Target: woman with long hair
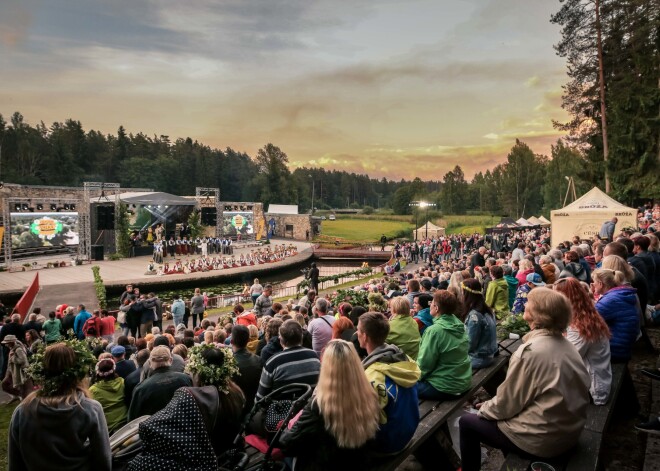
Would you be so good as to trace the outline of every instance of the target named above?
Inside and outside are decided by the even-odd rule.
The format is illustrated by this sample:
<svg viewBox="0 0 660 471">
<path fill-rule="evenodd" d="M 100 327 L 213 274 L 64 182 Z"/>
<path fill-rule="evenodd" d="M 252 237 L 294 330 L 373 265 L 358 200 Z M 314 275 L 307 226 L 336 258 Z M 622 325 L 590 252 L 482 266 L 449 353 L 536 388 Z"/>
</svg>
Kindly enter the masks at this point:
<svg viewBox="0 0 660 471">
<path fill-rule="evenodd" d="M 463 292 L 461 286 L 461 284 L 466 277 L 464 277 L 463 272 L 459 271 L 454 271 L 451 275 L 447 291 L 451 292 L 458 299 L 459 303 L 463 303 Z"/>
<path fill-rule="evenodd" d="M 87 377 L 95 361 L 86 344 L 82 342 L 71 341 L 49 345 L 31 367 L 31 374 L 41 389 L 29 395 L 14 411 L 9 429 L 8 470 L 72 470 L 111 471 L 111 452 L 105 416 L 101 404 L 90 398 L 86 385 Z"/>
<path fill-rule="evenodd" d="M 626 362 L 631 359 L 633 345 L 637 338 L 640 328 L 640 319 L 639 304 L 635 289 L 628 285 L 625 272 L 608 268 L 599 268 L 592 273 L 592 291 L 598 298 L 595 306 L 597 311 L 603 318 L 609 327 L 611 334 L 610 342 L 611 358 L 612 362 Z"/>
<path fill-rule="evenodd" d="M 336 339 L 330 341 L 325 348 L 318 384 L 313 397 L 303 410 L 291 428 L 284 431 L 279 440 L 280 445 L 288 456 L 295 457 L 293 470 L 300 471 L 339 469 L 348 466 L 352 469 L 368 469 L 364 449 L 368 441 L 374 438 L 378 429 L 380 410 L 377 395 L 368 380 L 356 351 L 352 344 L 342 340 Z"/>
<path fill-rule="evenodd" d="M 471 363 L 473 369 L 478 368 L 484 368 L 492 364 L 494 360 L 494 356 L 498 349 L 497 343 L 496 320 L 492 310 L 485 301 L 480 282 L 473 278 L 465 280 L 461 285 L 463 290 L 463 308 L 464 322 L 468 333 L 469 343 L 468 353 Z M 495 283 L 492 280 L 490 284 Z"/>
<path fill-rule="evenodd" d="M 332 339 L 342 339 L 348 341 L 350 341 L 353 335 L 356 331 L 355 327 L 352 321 L 347 317 L 342 316 L 333 323 L 332 328 Z"/>
<path fill-rule="evenodd" d="M 233 441 L 240 428 L 240 422 L 245 399 L 242 391 L 231 378 L 238 374 L 238 366 L 231 350 L 213 345 L 201 344 L 190 349 L 189 359 L 185 371 L 193 376 L 193 387 L 182 387 L 178 389 L 167 406 L 139 424 L 139 431 L 143 444 L 143 452 L 129 463 L 128 470 L 135 471 L 162 469 L 193 470 L 206 469 L 217 469 L 217 457 L 233 446 Z"/>
<path fill-rule="evenodd" d="M 602 405 L 607 403 L 610 391 L 612 378 L 610 359 L 610 331 L 607 325 L 596 309 L 593 301 L 582 283 L 573 278 L 565 278 L 557 281 L 554 286 L 554 290 L 559 292 L 568 298 L 572 307 L 572 318 L 567 330 L 566 337 L 576 348 L 580 354 L 591 377 L 590 393 L 595 405 Z"/>
</svg>

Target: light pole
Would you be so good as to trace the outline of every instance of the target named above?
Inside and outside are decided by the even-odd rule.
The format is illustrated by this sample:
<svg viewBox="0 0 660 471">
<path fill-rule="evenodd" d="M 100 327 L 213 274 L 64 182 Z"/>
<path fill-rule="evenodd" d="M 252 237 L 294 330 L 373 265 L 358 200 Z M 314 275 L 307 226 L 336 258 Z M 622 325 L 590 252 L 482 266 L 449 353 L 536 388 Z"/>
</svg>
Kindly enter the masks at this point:
<svg viewBox="0 0 660 471">
<path fill-rule="evenodd" d="M 418 214 L 416 209 L 414 209 L 415 215 L 415 221 L 414 238 L 415 243 L 417 240 L 418 217 Z M 419 206 L 419 202 L 412 202 L 408 204 L 410 205 L 408 206 L 414 207 Z"/>
<path fill-rule="evenodd" d="M 423 207 L 426 207 L 426 213 L 425 217 L 426 221 L 425 228 L 425 238 L 428 239 L 428 208 L 431 206 L 435 207 L 437 205 L 434 203 L 422 202 L 419 204 Z"/>
<path fill-rule="evenodd" d="M 315 187 L 315 183 L 314 179 L 312 175 L 308 175 L 312 180 L 312 202 L 311 213 L 312 217 L 314 213 L 314 199 Z"/>
</svg>

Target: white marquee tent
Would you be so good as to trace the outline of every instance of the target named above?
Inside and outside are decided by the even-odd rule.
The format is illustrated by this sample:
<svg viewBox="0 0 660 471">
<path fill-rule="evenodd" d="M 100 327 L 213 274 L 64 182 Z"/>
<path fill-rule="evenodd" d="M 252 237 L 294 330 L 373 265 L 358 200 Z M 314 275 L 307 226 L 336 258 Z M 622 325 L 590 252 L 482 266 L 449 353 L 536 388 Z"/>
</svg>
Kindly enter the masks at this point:
<svg viewBox="0 0 660 471">
<path fill-rule="evenodd" d="M 431 222 L 428 222 L 428 236 L 430 238 L 437 237 L 445 235 L 445 228 L 437 226 Z M 418 240 L 426 238 L 427 230 L 427 225 L 425 224 L 414 231 L 414 238 Z"/>
<path fill-rule="evenodd" d="M 625 206 L 610 197 L 595 186 L 594 188 L 572 203 L 561 209 L 551 211 L 551 223 L 552 245 L 556 247 L 561 241 L 570 240 L 576 235 L 583 239 L 590 239 L 599 233 L 601 227 L 604 222 L 614 217 L 619 218 L 616 227 L 616 232 L 626 227 L 637 227 L 636 209 Z"/>
</svg>

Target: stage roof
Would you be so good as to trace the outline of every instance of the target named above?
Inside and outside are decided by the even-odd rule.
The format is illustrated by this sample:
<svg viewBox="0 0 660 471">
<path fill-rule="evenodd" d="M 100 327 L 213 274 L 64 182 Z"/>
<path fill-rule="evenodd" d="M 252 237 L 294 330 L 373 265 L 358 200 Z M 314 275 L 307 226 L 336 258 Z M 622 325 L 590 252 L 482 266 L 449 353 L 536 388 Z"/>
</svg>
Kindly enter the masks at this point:
<svg viewBox="0 0 660 471">
<path fill-rule="evenodd" d="M 195 206 L 195 200 L 162 192 L 128 192 L 120 194 L 121 201 L 127 204 L 132 204 L 144 206 L 151 205 L 185 206 Z"/>
<path fill-rule="evenodd" d="M 298 215 L 298 205 L 270 204 L 267 213 L 270 214 L 279 214 L 294 215 Z"/>
</svg>

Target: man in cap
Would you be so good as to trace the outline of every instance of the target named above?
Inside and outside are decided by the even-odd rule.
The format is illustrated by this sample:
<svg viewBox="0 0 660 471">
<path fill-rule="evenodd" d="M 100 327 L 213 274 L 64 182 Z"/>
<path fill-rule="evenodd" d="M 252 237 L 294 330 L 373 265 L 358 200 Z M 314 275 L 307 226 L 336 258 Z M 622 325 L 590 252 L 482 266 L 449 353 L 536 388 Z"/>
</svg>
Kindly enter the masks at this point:
<svg viewBox="0 0 660 471">
<path fill-rule="evenodd" d="M 116 365 L 115 371 L 117 375 L 125 379 L 131 373 L 137 369 L 133 361 L 127 361 L 125 358 L 126 350 L 124 346 L 120 345 L 117 345 L 111 348 L 111 354 Z"/>
<path fill-rule="evenodd" d="M 529 273 L 526 278 L 526 283 L 520 286 L 517 291 L 512 310 L 513 314 L 521 314 L 524 312 L 527 299 L 529 292 L 533 289 L 540 286 L 546 286 L 541 277 L 538 273 Z"/>
<path fill-rule="evenodd" d="M 153 349 L 149 360 L 153 369 L 152 375 L 135 387 L 128 414 L 128 420 L 130 421 L 145 415 L 152 415 L 166 407 L 174 395 L 177 389 L 181 387 L 188 387 L 192 386 L 192 379 L 187 374 L 171 371 L 172 355 L 168 347 L 164 346 L 158 346 Z"/>
</svg>

